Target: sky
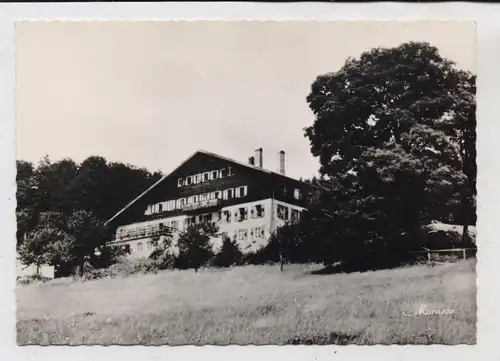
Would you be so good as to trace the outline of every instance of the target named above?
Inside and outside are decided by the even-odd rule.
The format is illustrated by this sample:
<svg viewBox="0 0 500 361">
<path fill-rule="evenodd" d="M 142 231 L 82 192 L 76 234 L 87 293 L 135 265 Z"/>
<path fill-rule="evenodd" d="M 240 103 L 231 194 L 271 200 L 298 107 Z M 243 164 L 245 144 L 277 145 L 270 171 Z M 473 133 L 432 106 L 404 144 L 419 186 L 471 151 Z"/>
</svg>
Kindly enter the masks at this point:
<svg viewBox="0 0 500 361">
<path fill-rule="evenodd" d="M 262 147 L 264 168 L 277 172 L 279 164 L 278 151 L 286 151 L 286 172 L 288 176 L 308 178 L 317 173 L 320 163 L 311 155 L 308 140 L 304 136 L 303 128 L 312 124 L 314 119 L 306 101 L 311 85 L 318 75 L 339 70 L 349 56 L 355 57 L 374 47 L 392 47 L 408 41 L 426 41 L 438 47 L 442 56 L 456 62 L 458 67 L 476 72 L 477 63 L 475 26 L 472 22 L 456 21 L 386 22 L 346 21 L 319 22 L 313 21 L 238 21 L 176 21 L 154 22 L 149 21 L 67 22 L 19 22 L 16 26 L 16 62 L 17 158 L 37 163 L 46 154 L 54 161 L 67 157 L 79 162 L 91 155 L 100 155 L 111 161 L 127 163 L 153 171 L 160 170 L 167 174 L 197 150 L 201 149 L 240 161 L 246 162 L 256 149 Z"/>
</svg>

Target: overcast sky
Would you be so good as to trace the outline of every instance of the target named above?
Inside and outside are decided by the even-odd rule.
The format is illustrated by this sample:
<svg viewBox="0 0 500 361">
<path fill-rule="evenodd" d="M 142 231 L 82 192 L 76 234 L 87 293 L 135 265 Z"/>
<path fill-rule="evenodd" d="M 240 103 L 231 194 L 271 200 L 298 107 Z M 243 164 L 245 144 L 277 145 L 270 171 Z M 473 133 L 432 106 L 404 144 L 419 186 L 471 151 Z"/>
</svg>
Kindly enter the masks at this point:
<svg viewBox="0 0 500 361">
<path fill-rule="evenodd" d="M 78 162 L 90 155 L 100 155 L 111 161 L 119 161 L 168 173 L 197 149 L 202 149 L 245 162 L 257 147 L 264 147 L 264 168 L 276 171 L 278 167 L 278 152 L 282 149 L 287 153 L 287 174 L 293 177 L 309 177 L 317 172 L 318 163 L 310 154 L 308 141 L 303 135 L 303 128 L 314 121 L 306 101 L 311 84 L 318 75 L 338 70 L 349 56 L 357 56 L 375 46 L 391 47 L 407 41 L 426 41 L 438 47 L 442 55 L 457 62 L 459 67 L 476 72 L 476 33 L 472 22 L 183 22 L 25 22 L 17 24 L 17 90 L 18 158 L 35 162 L 47 154 L 54 161 L 68 156 Z"/>
</svg>

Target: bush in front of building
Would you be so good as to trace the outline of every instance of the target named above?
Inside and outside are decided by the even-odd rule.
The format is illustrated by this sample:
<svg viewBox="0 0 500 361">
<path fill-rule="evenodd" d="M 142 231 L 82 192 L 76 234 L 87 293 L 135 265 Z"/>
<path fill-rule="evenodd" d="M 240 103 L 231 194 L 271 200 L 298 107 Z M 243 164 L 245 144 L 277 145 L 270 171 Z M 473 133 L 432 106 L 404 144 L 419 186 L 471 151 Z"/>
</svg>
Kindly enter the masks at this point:
<svg viewBox="0 0 500 361">
<path fill-rule="evenodd" d="M 236 242 L 232 240 L 228 237 L 224 237 L 222 245 L 219 251 L 214 256 L 212 259 L 211 264 L 216 267 L 228 267 L 238 265 L 242 262 L 243 254 L 239 248 Z"/>
<path fill-rule="evenodd" d="M 199 268 L 208 264 L 214 256 L 213 247 L 210 241 L 213 238 L 218 236 L 219 230 L 217 224 L 213 222 L 206 223 L 198 223 L 190 225 L 185 232 L 180 234 L 177 243 L 179 253 L 175 261 L 175 268 L 184 269 L 194 269 L 196 273 Z"/>
<path fill-rule="evenodd" d="M 156 260 L 148 259 L 136 259 L 138 260 L 123 258 L 119 260 L 119 261 L 107 268 L 87 269 L 82 278 L 86 280 L 91 280 L 95 279 L 123 277 L 139 274 L 156 273 L 162 269 L 162 264 Z"/>
</svg>

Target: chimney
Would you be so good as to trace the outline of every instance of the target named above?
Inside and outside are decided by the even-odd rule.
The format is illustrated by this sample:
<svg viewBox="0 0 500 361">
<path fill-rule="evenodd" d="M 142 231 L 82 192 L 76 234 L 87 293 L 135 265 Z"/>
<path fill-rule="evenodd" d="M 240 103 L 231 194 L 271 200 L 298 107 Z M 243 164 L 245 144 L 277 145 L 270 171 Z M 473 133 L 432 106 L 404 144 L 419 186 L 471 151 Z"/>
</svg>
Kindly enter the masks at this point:
<svg viewBox="0 0 500 361">
<path fill-rule="evenodd" d="M 285 153 L 282 149 L 279 153 L 279 173 L 283 175 L 285 175 Z"/>
<path fill-rule="evenodd" d="M 264 149 L 260 148 L 256 150 L 255 151 L 255 158 L 256 166 L 263 168 L 263 150 Z"/>
<path fill-rule="evenodd" d="M 249 158 L 249 164 L 253 166 L 255 165 L 255 159 L 253 156 Z"/>
</svg>

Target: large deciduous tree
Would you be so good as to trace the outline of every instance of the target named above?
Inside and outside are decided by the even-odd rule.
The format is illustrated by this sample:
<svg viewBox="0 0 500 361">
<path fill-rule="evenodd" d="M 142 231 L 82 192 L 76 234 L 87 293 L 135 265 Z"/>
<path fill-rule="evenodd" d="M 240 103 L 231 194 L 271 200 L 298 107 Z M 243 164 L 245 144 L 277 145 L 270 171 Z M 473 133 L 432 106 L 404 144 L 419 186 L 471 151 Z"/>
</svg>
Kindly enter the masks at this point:
<svg viewBox="0 0 500 361">
<path fill-rule="evenodd" d="M 382 249 L 398 248 L 399 242 L 421 223 L 437 220 L 466 224 L 475 223 L 476 166 L 475 159 L 476 127 L 475 108 L 475 75 L 456 69 L 453 62 L 443 58 L 435 47 L 427 43 L 409 42 L 394 48 L 375 48 L 360 55 L 359 59 L 349 58 L 339 71 L 319 76 L 313 84 L 307 100 L 315 118 L 315 122 L 304 130 L 310 142 L 312 154 L 320 159 L 320 174 L 325 180 L 323 192 L 312 212 L 328 231 L 322 234 L 323 245 L 333 244 L 335 249 L 349 248 L 351 253 L 359 241 L 366 252 L 372 253 L 382 244 Z"/>
<path fill-rule="evenodd" d="M 83 275 L 85 263 L 95 257 L 95 250 L 99 247 L 104 245 L 106 241 L 105 237 L 105 231 L 104 222 L 95 216 L 90 212 L 82 210 L 72 214 L 68 220 L 67 227 L 68 231 L 72 236 L 74 240 L 72 249 L 75 260 L 78 265 L 80 275 Z"/>
<path fill-rule="evenodd" d="M 38 268 L 42 265 L 48 265 L 55 266 L 56 270 L 64 264 L 70 263 L 72 259 L 72 253 L 73 239 L 66 229 L 66 218 L 63 213 L 51 212 L 42 212 L 39 217 L 39 221 L 36 227 L 27 233 L 26 238 L 18 248 L 18 255 L 23 264 L 29 265 L 33 264 Z"/>
</svg>

